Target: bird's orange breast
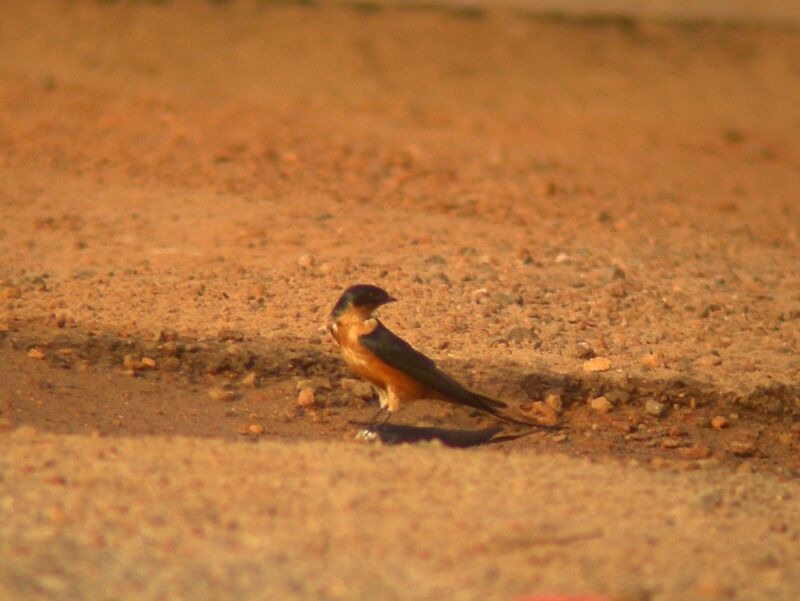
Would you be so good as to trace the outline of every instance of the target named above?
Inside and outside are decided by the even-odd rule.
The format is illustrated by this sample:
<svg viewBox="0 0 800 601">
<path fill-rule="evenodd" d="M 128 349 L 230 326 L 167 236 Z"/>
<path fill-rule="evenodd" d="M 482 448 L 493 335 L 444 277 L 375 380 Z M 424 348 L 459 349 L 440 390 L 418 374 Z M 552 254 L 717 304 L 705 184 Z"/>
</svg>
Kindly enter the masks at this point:
<svg viewBox="0 0 800 601">
<path fill-rule="evenodd" d="M 359 337 L 369 333 L 378 325 L 373 319 L 357 323 L 340 323 L 336 326 L 334 335 L 341 348 L 343 357 L 350 368 L 362 377 L 374 385 L 385 390 L 390 386 L 394 389 L 395 393 L 401 401 L 413 400 L 425 397 L 425 388 L 412 378 L 403 372 L 386 364 L 377 357 L 359 341 Z"/>
</svg>

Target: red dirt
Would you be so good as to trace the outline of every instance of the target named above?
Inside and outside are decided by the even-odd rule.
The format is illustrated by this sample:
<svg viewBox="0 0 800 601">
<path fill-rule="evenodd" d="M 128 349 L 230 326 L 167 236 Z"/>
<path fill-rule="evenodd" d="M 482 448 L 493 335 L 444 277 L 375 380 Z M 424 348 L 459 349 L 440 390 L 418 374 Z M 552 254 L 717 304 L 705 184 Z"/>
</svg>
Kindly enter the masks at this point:
<svg viewBox="0 0 800 601">
<path fill-rule="evenodd" d="M 800 586 L 791 573 L 792 509 L 772 501 L 796 496 L 800 454 L 800 116 L 800 32 L 762 26 L 683 25 L 629 20 L 552 20 L 519 13 L 192 3 L 20 3 L 7 7 L 0 26 L 0 426 L 4 453 L 0 507 L 12 517 L 0 531 L 1 554 L 12 558 L 0 579 L 9 596 L 101 596 L 104 579 L 83 569 L 94 562 L 112 571 L 107 590 L 155 600 L 173 592 L 254 597 L 274 583 L 273 598 L 413 598 L 365 557 L 403 563 L 382 537 L 341 525 L 360 511 L 341 508 L 340 489 L 296 488 L 300 510 L 320 514 L 315 526 L 294 518 L 266 526 L 252 514 L 244 531 L 216 543 L 180 536 L 180 511 L 194 511 L 197 528 L 222 536 L 212 507 L 232 501 L 213 479 L 233 472 L 255 497 L 263 493 L 251 470 L 269 469 L 289 483 L 304 460 L 313 482 L 340 468 L 346 491 L 365 490 L 365 505 L 393 532 L 413 517 L 438 541 L 452 540 L 463 524 L 479 522 L 497 542 L 521 527 L 506 515 L 489 522 L 453 490 L 440 493 L 454 514 L 432 522 L 420 512 L 425 495 L 418 491 L 390 515 L 380 500 L 382 486 L 404 490 L 441 462 L 489 507 L 493 488 L 478 477 L 491 464 L 514 510 L 568 523 L 582 494 L 597 500 L 582 509 L 601 540 L 577 552 L 534 553 L 538 534 L 497 550 L 486 541 L 470 546 L 476 582 L 467 584 L 455 541 L 434 550 L 418 540 L 420 598 L 436 598 L 451 577 L 464 585 L 452 598 L 500 598 L 556 587 L 640 598 L 789 598 Z M 352 423 L 374 412 L 323 327 L 340 290 L 355 282 L 379 283 L 402 301 L 381 311 L 384 322 L 472 387 L 530 413 L 549 396 L 561 399 L 560 428 L 461 455 L 428 445 L 412 450 L 354 448 Z M 123 448 L 119 475 L 84 527 L 70 509 L 53 554 L 32 532 L 42 519 L 50 528 L 48 483 L 26 477 L 48 458 L 108 452 Z M 120 481 L 143 489 L 165 513 L 153 539 L 187 554 L 159 571 L 156 555 L 130 551 L 132 518 L 106 516 L 104 506 L 132 502 Z M 654 527 L 646 489 L 701 491 L 704 477 L 721 491 L 762 486 L 774 496 L 715 496 L 697 519 Z M 166 479 L 188 461 L 173 492 L 183 499 L 193 477 L 207 488 L 207 504 L 169 507 L 170 492 L 129 472 L 138 457 L 163 458 Z M 404 408 L 397 422 L 476 428 L 492 421 L 434 403 Z M 260 559 L 275 567 L 281 543 L 294 562 L 309 561 L 278 584 L 244 559 L 247 538 L 278 545 Z M 772 555 L 764 569 L 748 564 L 732 542 L 746 535 L 723 508 L 733 502 L 754 529 L 746 545 Z M 75 503 L 94 493 L 78 475 L 112 468 L 89 459 L 58 468 Z M 514 465 L 525 467 L 565 492 L 540 503 Z M 213 552 L 249 567 L 247 582 L 210 574 Z M 131 561 L 143 561 L 142 574 L 165 576 L 151 588 L 131 590 Z M 316 531 L 341 544 L 340 559 L 318 549 L 303 556 Z M 616 539 L 604 516 L 635 537 L 655 527 L 652 545 Z M 113 557 L 94 557 L 88 532 L 109 537 Z M 297 408 L 298 386 L 316 390 L 312 408 Z M 610 360 L 610 369 L 590 374 L 584 366 L 593 356 Z M 277 516 L 289 511 L 290 493 L 267 502 Z M 613 511 L 597 498 L 616 479 Z M 668 566 L 676 553 L 691 569 L 682 575 Z M 607 414 L 590 407 L 599 396 L 614 406 Z M 320 587 L 290 584 L 313 572 Z M 52 591 L 38 580 L 53 565 Z M 572 476 L 548 475 L 549 460 Z M 303 530 L 296 547 L 283 527 Z M 706 528 L 719 529 L 711 546 L 704 546 Z M 543 571 L 531 577 L 528 564 L 535 559 Z M 643 552 L 626 570 L 622 557 Z M 392 469 L 371 465 L 376 455 Z M 679 513 L 680 499 L 663 508 Z"/>
</svg>

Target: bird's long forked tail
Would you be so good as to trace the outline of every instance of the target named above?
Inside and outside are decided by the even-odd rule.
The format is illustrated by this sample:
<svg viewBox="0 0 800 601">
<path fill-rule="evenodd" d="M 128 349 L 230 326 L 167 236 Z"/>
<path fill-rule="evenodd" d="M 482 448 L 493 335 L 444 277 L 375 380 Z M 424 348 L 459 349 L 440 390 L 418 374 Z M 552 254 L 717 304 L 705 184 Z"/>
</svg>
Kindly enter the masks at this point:
<svg viewBox="0 0 800 601">
<path fill-rule="evenodd" d="M 536 428 L 559 429 L 560 425 L 546 425 L 534 420 L 530 420 L 520 419 L 509 415 L 505 412 L 509 407 L 507 403 L 475 393 L 471 393 L 476 401 L 472 406 L 501 420 L 519 425 Z"/>
</svg>

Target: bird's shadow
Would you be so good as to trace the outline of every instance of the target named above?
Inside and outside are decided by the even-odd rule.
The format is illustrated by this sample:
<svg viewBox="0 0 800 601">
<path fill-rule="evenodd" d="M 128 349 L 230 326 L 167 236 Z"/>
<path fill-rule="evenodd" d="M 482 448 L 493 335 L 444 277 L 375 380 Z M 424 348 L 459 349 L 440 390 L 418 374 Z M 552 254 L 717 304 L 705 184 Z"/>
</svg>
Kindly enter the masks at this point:
<svg viewBox="0 0 800 601">
<path fill-rule="evenodd" d="M 475 430 L 451 429 L 384 423 L 350 422 L 361 427 L 356 435 L 357 439 L 369 441 L 379 441 L 384 444 L 390 445 L 407 444 L 426 442 L 438 442 L 446 446 L 457 448 L 466 448 L 488 444 L 504 442 L 527 436 L 530 432 L 498 436 L 505 429 L 501 426 L 497 426 Z"/>
</svg>

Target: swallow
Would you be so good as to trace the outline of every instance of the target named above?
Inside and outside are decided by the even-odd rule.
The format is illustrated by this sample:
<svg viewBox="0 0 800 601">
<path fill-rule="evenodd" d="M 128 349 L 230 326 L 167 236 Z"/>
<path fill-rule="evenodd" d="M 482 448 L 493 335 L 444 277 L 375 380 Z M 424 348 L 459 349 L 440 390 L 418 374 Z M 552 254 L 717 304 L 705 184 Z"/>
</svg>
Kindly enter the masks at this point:
<svg viewBox="0 0 800 601">
<path fill-rule="evenodd" d="M 353 371 L 373 385 L 379 394 L 380 409 L 372 421 L 376 421 L 383 411 L 387 412 L 385 421 L 400 408 L 401 404 L 420 399 L 438 400 L 479 410 L 504 420 L 529 425 L 502 414 L 500 410 L 507 408 L 507 404 L 469 390 L 436 366 L 435 362 L 414 348 L 383 325 L 374 314 L 379 307 L 397 301 L 383 289 L 373 285 L 358 284 L 346 289 L 332 309 L 330 331 L 340 347 L 344 360 Z"/>
</svg>

